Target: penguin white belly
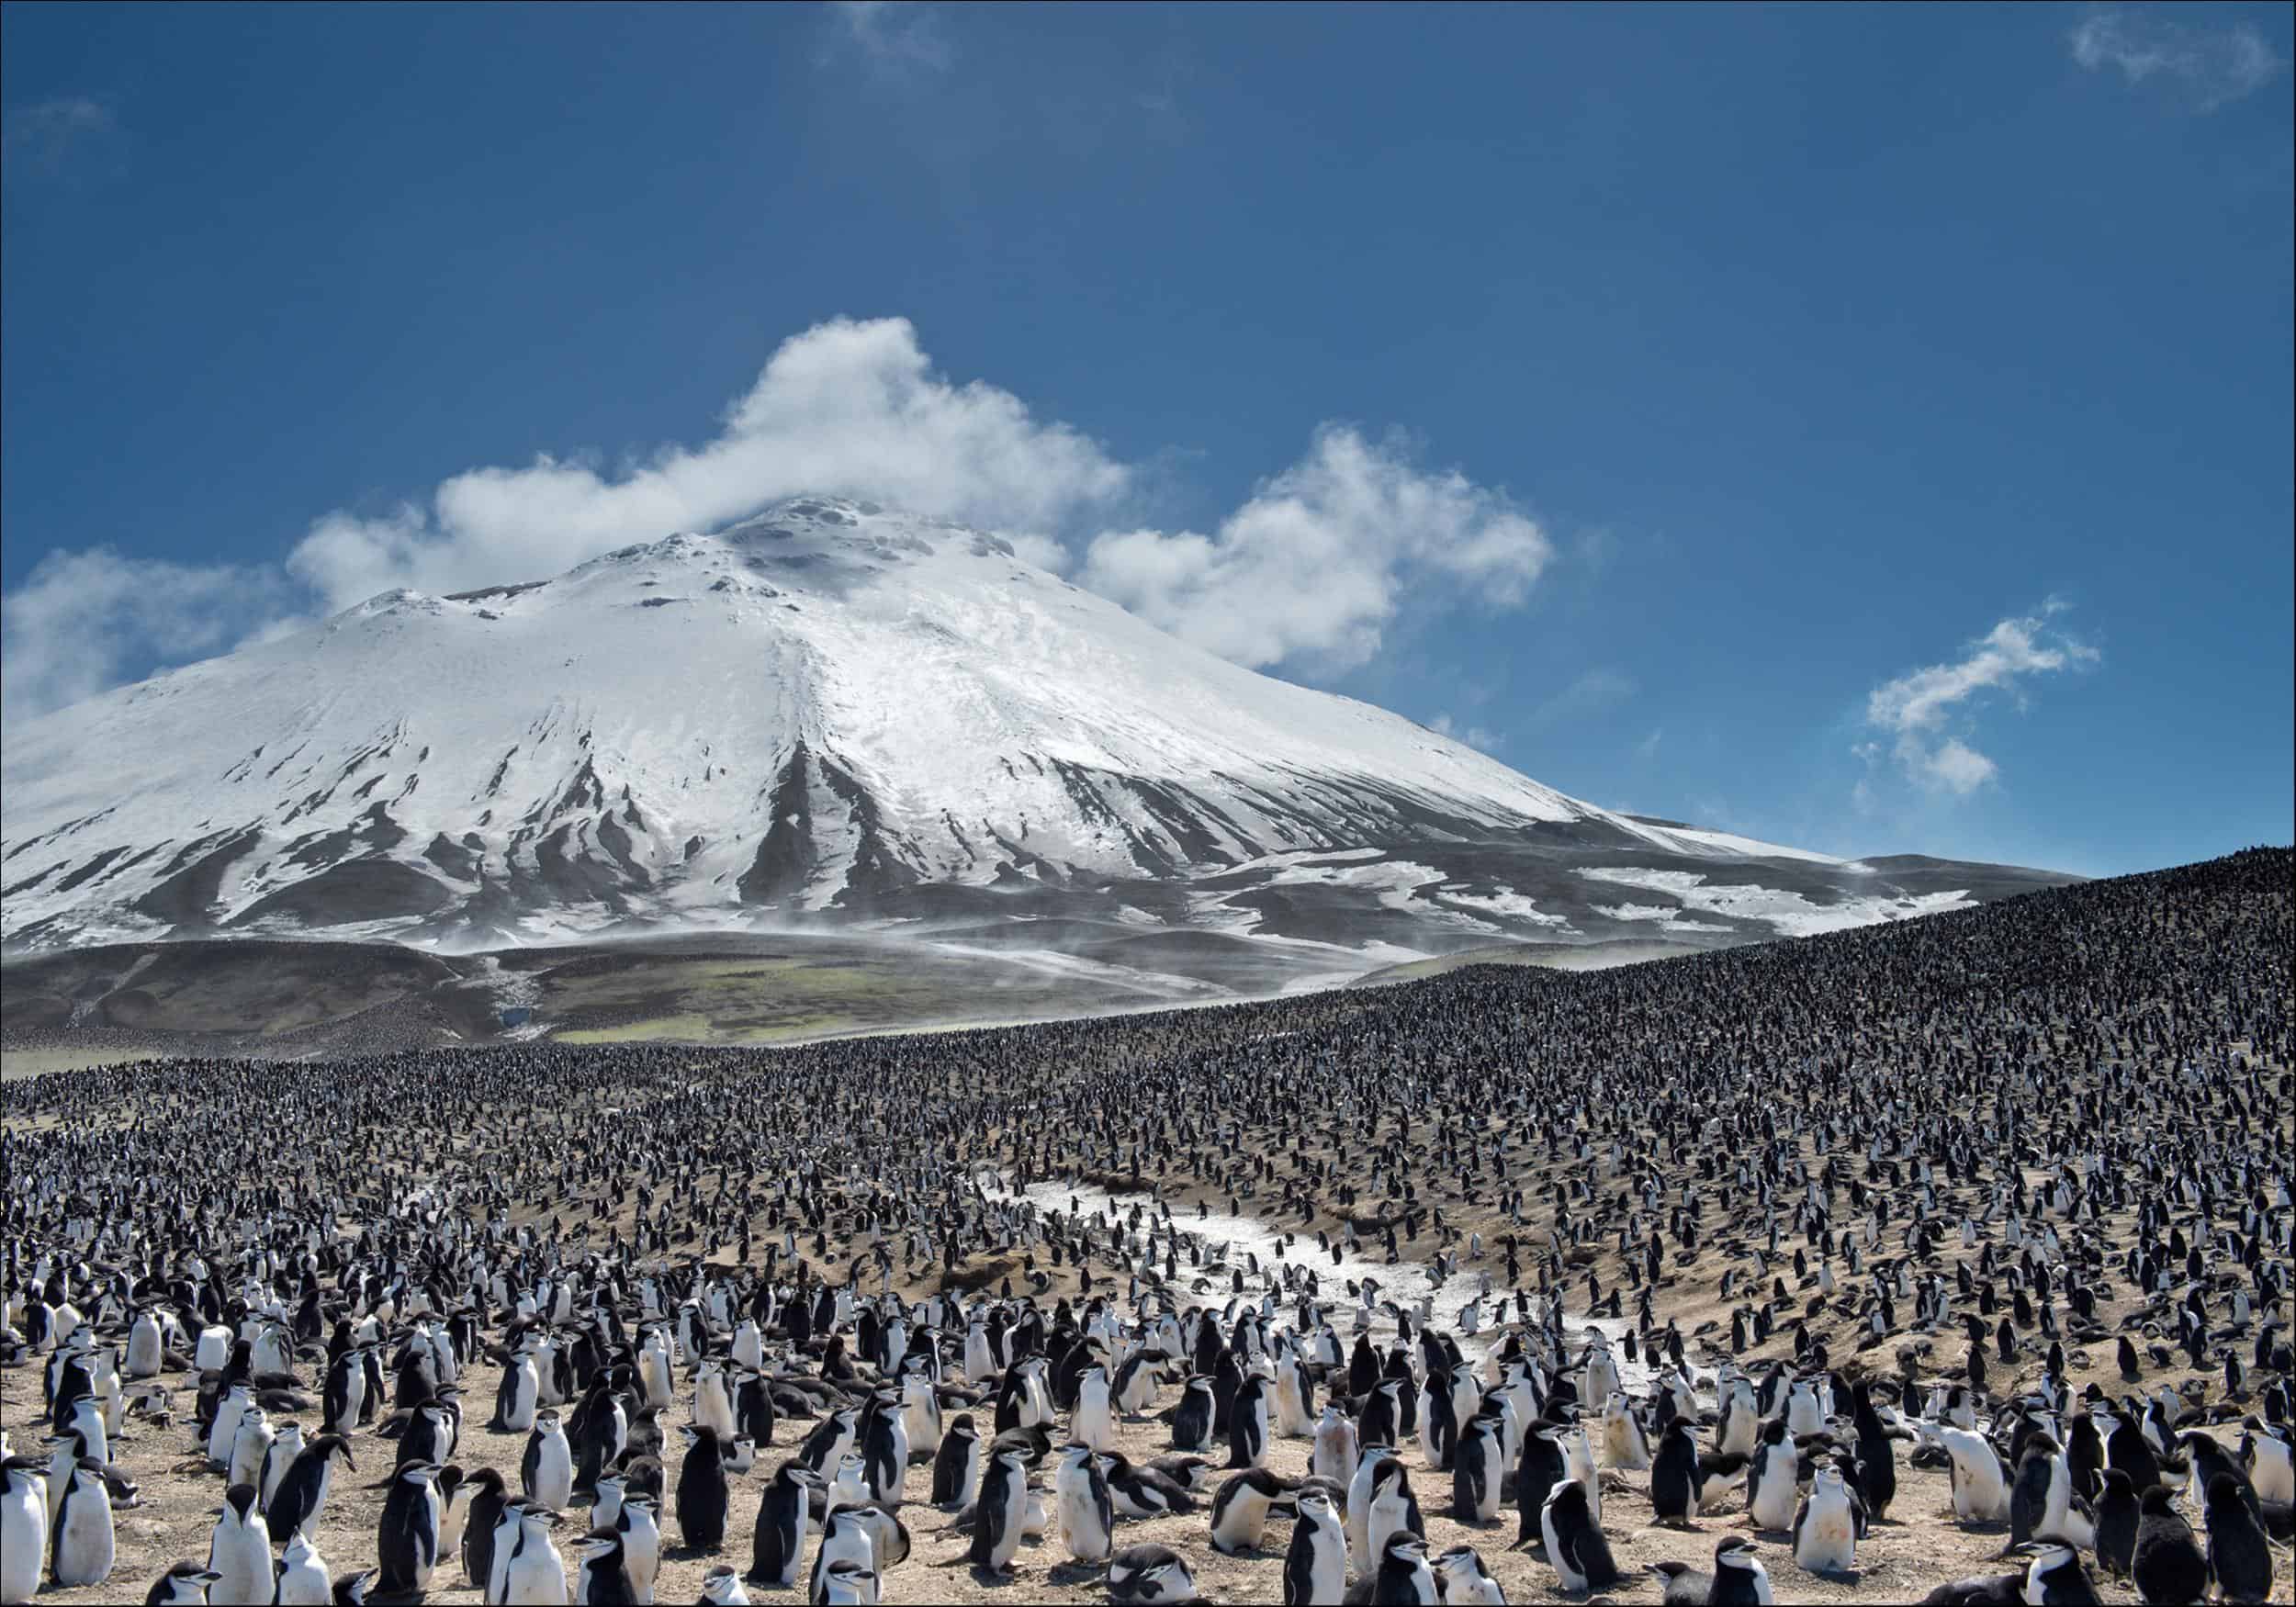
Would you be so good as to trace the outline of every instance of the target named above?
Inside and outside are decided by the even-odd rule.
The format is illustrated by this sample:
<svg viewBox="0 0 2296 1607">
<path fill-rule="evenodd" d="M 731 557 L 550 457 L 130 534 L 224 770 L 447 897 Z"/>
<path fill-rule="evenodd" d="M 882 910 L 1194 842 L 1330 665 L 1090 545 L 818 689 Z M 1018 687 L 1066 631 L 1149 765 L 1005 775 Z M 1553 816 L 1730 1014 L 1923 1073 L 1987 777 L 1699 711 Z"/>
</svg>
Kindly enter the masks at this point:
<svg viewBox="0 0 2296 1607">
<path fill-rule="evenodd" d="M 241 1604 L 267 1604 L 273 1593 L 273 1563 L 266 1533 L 258 1525 L 253 1527 L 219 1523 L 211 1541 L 208 1568 L 220 1577 L 209 1587 L 208 1599 L 213 1607 L 237 1607 Z"/>
<path fill-rule="evenodd" d="M 275 1601 L 277 1607 L 332 1607 L 333 1596 L 329 1577 L 315 1554 L 310 1554 L 296 1564 L 284 1566 L 276 1579 Z M 210 1602 L 219 1604 L 222 1599 L 215 1594 L 219 1585 L 210 1590 Z"/>
<path fill-rule="evenodd" d="M 502 1416 L 504 1428 L 510 1432 L 525 1433 L 533 1428 L 540 1404 L 539 1373 L 532 1356 L 522 1356 L 517 1363 L 510 1383 L 508 1398 Z"/>
<path fill-rule="evenodd" d="M 67 1488 L 62 1520 L 55 1537 L 51 1568 L 57 1585 L 65 1588 L 103 1583 L 114 1566 L 116 1539 L 107 1495 L 100 1481 L 83 1477 Z"/>
<path fill-rule="evenodd" d="M 545 1541 L 530 1544 L 510 1561 L 503 1572 L 503 1607 L 568 1607 L 568 1590 L 563 1561 L 554 1546 Z"/>
<path fill-rule="evenodd" d="M 1400 1497 L 1389 1496 L 1374 1500 L 1370 1505 L 1366 1518 L 1367 1548 L 1368 1556 L 1375 1560 L 1383 1556 L 1388 1541 L 1395 1534 L 1405 1528 L 1409 1520 L 1409 1507 Z"/>
<path fill-rule="evenodd" d="M 1855 1539 L 1853 1521 L 1848 1507 L 1836 1505 L 1810 1512 L 1795 1540 L 1795 1554 L 1796 1564 L 1810 1572 L 1845 1572 L 1853 1566 Z"/>
<path fill-rule="evenodd" d="M 8 1477 L 5 1493 L 0 1495 L 0 1602 L 29 1602 L 39 1586 L 47 1544 L 48 1507 L 44 1484 L 38 1477 Z"/>
<path fill-rule="evenodd" d="M 617 1522 L 623 1542 L 623 1565 L 636 1600 L 640 1604 L 652 1602 L 660 1563 L 661 1535 L 650 1507 L 645 1503 L 625 1504 Z"/>
<path fill-rule="evenodd" d="M 1791 1449 L 1770 1457 L 1749 1508 L 1758 1529 L 1783 1530 L 1789 1527 L 1795 1513 L 1798 1493 Z"/>
<path fill-rule="evenodd" d="M 1105 1561 L 1110 1551 L 1109 1537 L 1090 1498 L 1088 1482 L 1079 1478 L 1072 1480 L 1064 1479 L 1057 1494 L 1057 1514 L 1062 1542 L 1077 1560 L 1084 1562 Z"/>
<path fill-rule="evenodd" d="M 568 1444 L 562 1434 L 556 1434 L 543 1440 L 537 1459 L 533 1500 L 556 1511 L 570 1503 L 573 1479 L 573 1470 Z"/>
<path fill-rule="evenodd" d="M 1570 1564 L 1560 1543 L 1550 1509 L 1542 1509 L 1540 1519 L 1541 1534 L 1548 1561 L 1557 1573 L 1560 1589 L 1567 1592 L 1574 1592 L 1587 1589 L 1587 1579 Z"/>
</svg>

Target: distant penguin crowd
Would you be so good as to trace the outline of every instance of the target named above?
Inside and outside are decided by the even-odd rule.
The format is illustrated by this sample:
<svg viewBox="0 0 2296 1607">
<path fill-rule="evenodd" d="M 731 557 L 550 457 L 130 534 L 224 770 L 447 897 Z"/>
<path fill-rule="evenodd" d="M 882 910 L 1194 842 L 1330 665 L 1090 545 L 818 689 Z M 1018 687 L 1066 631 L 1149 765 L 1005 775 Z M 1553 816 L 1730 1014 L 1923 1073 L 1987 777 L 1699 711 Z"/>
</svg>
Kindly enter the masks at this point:
<svg viewBox="0 0 2296 1607">
<path fill-rule="evenodd" d="M 1494 1603 L 1552 1591 L 1714 1604 L 1857 1594 L 1874 1534 L 1919 1476 L 1949 1523 L 1999 1547 L 1988 1570 L 1924 1584 L 1936 1604 L 2286 1601 L 2296 1489 L 2291 855 L 2258 849 L 2181 871 L 2077 885 L 1923 920 L 1589 974 L 1479 967 L 1414 983 L 1202 1010 L 768 1051 L 538 1044 L 320 1063 L 173 1059 L 6 1084 L 0 1354 L 15 1402 L 0 1433 L 0 1607 L 61 1590 L 161 1603 L 393 1603 L 467 1591 L 488 1605 L 656 1602 L 668 1568 L 700 1559 L 699 1601 L 869 1603 L 1082 1587 L 1118 1602 Z M 149 1502 L 160 1450 L 212 1519 L 204 1552 L 125 1568 L 121 1515 Z M 1628 1568 L 1618 1552 L 1653 1533 L 1678 1555 Z M 1266 1228 L 1249 1252 L 1221 1240 L 1212 1214 Z M 1652 1518 L 1638 1537 L 1616 1516 L 1628 1496 Z"/>
</svg>

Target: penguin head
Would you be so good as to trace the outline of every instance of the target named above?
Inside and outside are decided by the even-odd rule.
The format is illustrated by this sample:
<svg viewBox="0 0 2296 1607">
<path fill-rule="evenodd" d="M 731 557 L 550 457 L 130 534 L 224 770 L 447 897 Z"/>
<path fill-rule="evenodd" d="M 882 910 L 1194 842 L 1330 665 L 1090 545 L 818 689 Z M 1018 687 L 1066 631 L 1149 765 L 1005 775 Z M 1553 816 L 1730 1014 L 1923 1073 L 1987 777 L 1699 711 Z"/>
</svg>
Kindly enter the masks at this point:
<svg viewBox="0 0 2296 1607">
<path fill-rule="evenodd" d="M 163 1579 L 165 1594 L 156 1599 L 172 1603 L 206 1603 L 209 1588 L 222 1578 L 220 1574 L 187 1560 L 173 1564 Z"/>
</svg>

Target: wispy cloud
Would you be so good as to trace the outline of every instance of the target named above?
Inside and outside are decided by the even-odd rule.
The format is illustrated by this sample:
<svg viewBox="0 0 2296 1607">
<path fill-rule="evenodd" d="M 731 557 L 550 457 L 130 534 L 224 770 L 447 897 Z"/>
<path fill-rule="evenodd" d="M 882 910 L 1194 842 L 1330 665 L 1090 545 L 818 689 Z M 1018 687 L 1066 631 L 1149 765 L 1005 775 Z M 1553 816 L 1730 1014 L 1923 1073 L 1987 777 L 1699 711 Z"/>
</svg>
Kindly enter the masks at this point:
<svg viewBox="0 0 2296 1607">
<path fill-rule="evenodd" d="M 1864 720 L 1890 739 L 1887 751 L 1909 778 L 1929 790 L 1964 797 L 1998 778 L 1998 765 L 1949 726 L 1956 720 L 1966 722 L 1980 693 L 2006 691 L 2020 697 L 2019 683 L 2031 676 L 2094 665 L 2101 658 L 2099 650 L 2062 632 L 2051 623 L 2067 606 L 2053 598 L 2037 613 L 2003 619 L 1953 662 L 1926 667 L 1887 681 L 1869 694 Z M 1885 757 L 1882 742 L 1861 743 L 1854 751 L 1871 766 Z M 1861 804 L 1871 800 L 1862 782 Z"/>
<path fill-rule="evenodd" d="M 110 152 L 118 131 L 113 111 L 101 102 L 84 96 L 56 96 L 9 109 L 0 123 L 0 156 L 9 178 L 57 178 L 76 171 L 90 156 Z"/>
<path fill-rule="evenodd" d="M 336 609 L 397 586 L 443 592 L 544 577 L 625 543 L 721 524 L 777 498 L 805 492 L 872 497 L 917 512 L 956 518 L 1041 537 L 1124 492 L 1131 471 L 1079 430 L 1035 418 L 1019 397 L 983 381 L 959 385 L 936 372 L 906 319 L 827 321 L 782 343 L 750 389 L 729 408 L 718 434 L 697 447 L 673 447 L 615 476 L 547 455 L 524 467 L 476 467 L 439 484 L 426 506 L 409 505 L 379 520 L 337 511 L 320 520 L 289 556 L 288 568 Z"/>
<path fill-rule="evenodd" d="M 830 10 L 841 28 L 844 39 L 857 50 L 872 70 L 895 73 L 946 72 L 955 62 L 955 51 L 935 9 L 928 5 L 890 0 L 834 0 Z"/>
<path fill-rule="evenodd" d="M 1637 758 L 1646 761 L 1655 758 L 1660 749 L 1663 735 L 1663 727 L 1654 727 L 1645 738 L 1636 745 Z"/>
<path fill-rule="evenodd" d="M 1537 704 L 1526 720 L 1531 728 L 1539 729 L 1601 713 L 1630 700 L 1640 689 L 1633 677 L 1612 667 L 1595 667 L 1581 673 L 1567 685 Z"/>
<path fill-rule="evenodd" d="M 194 566 L 123 556 L 106 546 L 73 552 L 51 552 L 0 600 L 0 712 L 9 718 L 28 717 L 86 697 L 152 665 L 205 657 L 275 629 L 292 614 L 292 590 L 282 574 L 271 567 Z"/>
<path fill-rule="evenodd" d="M 2259 29 L 2245 19 L 2220 26 L 2186 23 L 2157 11 L 2101 10 L 2086 17 L 2067 36 L 2074 61 L 2089 71 L 2119 71 L 2129 84 L 2155 81 L 2173 85 L 2200 111 L 2211 111 L 2259 89 L 2287 65 Z"/>
<path fill-rule="evenodd" d="M 1458 726 L 1448 713 L 1439 713 L 1427 723 L 1429 728 L 1439 735 L 1458 740 L 1482 751 L 1492 751 L 1503 746 L 1503 737 L 1480 725 Z"/>
<path fill-rule="evenodd" d="M 1139 530 L 1099 536 L 1087 547 L 1081 582 L 1207 650 L 1254 668 L 1287 662 L 1326 674 L 1358 666 L 1376 654 L 1406 594 L 1440 590 L 1502 609 L 1520 606 L 1551 557 L 1551 545 L 1538 524 L 1499 490 L 1477 485 L 1458 470 L 1423 470 L 1401 437 L 1372 442 L 1353 425 L 1327 424 L 1316 432 L 1305 458 L 1266 481 L 1210 534 Z"/>
<path fill-rule="evenodd" d="M 1525 602 L 1550 552 L 1540 527 L 1504 495 L 1452 470 L 1423 468 L 1400 436 L 1375 442 L 1347 424 L 1317 429 L 1303 458 L 1267 479 L 1210 534 L 1124 526 L 1157 471 L 1123 461 L 1075 426 L 1038 417 L 1016 395 L 980 379 L 960 383 L 937 371 L 906 319 L 832 320 L 786 340 L 709 438 L 605 470 L 573 456 L 468 469 L 381 517 L 334 510 L 315 521 L 277 568 L 199 570 L 95 551 L 54 554 L 7 595 L 0 662 L 15 713 L 53 708 L 161 665 L 219 650 L 279 619 L 338 610 L 395 588 L 441 593 L 545 578 L 617 547 L 681 531 L 712 529 L 791 494 L 845 494 L 1001 530 L 1033 561 L 1077 579 L 1134 612 L 1232 661 L 1311 678 L 1344 671 L 1377 653 L 1398 612 L 1413 598 L 1510 609 Z M 1466 739 L 1489 747 L 1490 733 L 1470 728 Z"/>
</svg>

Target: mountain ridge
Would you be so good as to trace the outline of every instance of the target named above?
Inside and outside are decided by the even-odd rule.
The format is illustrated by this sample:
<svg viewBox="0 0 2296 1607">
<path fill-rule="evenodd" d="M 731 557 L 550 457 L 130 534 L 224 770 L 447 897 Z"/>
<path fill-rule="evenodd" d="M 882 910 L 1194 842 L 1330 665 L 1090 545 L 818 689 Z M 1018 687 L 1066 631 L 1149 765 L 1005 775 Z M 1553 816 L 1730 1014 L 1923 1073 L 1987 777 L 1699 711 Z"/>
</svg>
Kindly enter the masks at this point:
<svg viewBox="0 0 2296 1607">
<path fill-rule="evenodd" d="M 1376 705 L 1273 680 L 1208 655 L 1027 561 L 997 534 L 850 500 L 797 497 L 714 534 L 681 533 L 602 555 L 553 578 L 443 595 L 389 590 L 299 632 L 158 676 L 8 730 L 0 827 L 0 938 L 12 950 L 208 936 L 374 938 L 473 949 L 664 929 L 1023 927 L 1052 918 L 1130 930 L 1225 934 L 1332 950 L 1333 973 L 1496 939 L 1592 940 L 1651 932 L 1729 942 L 1953 906 L 1991 894 L 1950 860 L 1874 866 L 1600 808 Z"/>
</svg>

